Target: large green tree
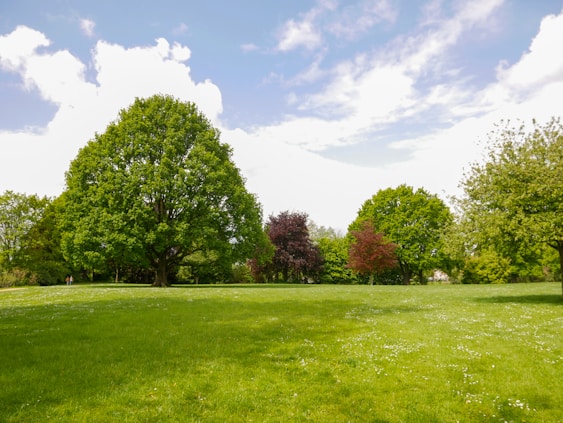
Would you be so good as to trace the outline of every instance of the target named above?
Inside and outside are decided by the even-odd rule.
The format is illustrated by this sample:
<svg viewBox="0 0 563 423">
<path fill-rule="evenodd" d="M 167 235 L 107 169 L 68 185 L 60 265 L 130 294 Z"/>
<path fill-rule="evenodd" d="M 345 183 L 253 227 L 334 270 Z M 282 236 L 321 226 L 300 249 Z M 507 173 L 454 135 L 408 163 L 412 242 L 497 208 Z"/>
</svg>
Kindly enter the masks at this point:
<svg viewBox="0 0 563 423">
<path fill-rule="evenodd" d="M 181 102 L 169 96 L 158 95 L 145 99 L 138 99 L 128 108 L 121 111 L 117 120 L 109 125 L 103 134 L 98 134 L 79 153 L 66 174 L 67 189 L 64 193 L 63 250 L 67 258 L 88 268 L 104 263 L 123 264 L 134 264 L 154 270 L 154 286 L 169 286 L 168 277 L 184 259 L 199 252 L 207 253 L 211 251 L 232 263 L 241 262 L 252 255 L 256 240 L 262 236 L 261 223 L 261 209 L 254 195 L 248 193 L 239 171 L 232 161 L 230 146 L 220 142 L 219 133 L 193 103 Z"/>
<path fill-rule="evenodd" d="M 502 243 L 499 247 L 510 252 L 514 251 L 531 250 L 536 243 L 545 243 L 558 252 L 561 268 L 563 270 L 563 126 L 560 120 L 553 118 L 543 126 L 534 121 L 532 130 L 527 130 L 523 124 L 516 128 L 508 122 L 503 122 L 490 134 L 488 156 L 484 162 L 474 164 L 462 182 L 465 196 L 460 202 L 463 215 L 477 230 L 486 235 L 486 239 L 497 244 Z"/>
<path fill-rule="evenodd" d="M 442 267 L 446 260 L 443 250 L 443 232 L 452 220 L 451 212 L 441 199 L 420 188 L 415 191 L 412 187 L 403 184 L 397 187 L 381 190 L 363 204 L 356 219 L 349 227 L 349 232 L 360 230 L 364 221 L 371 221 L 375 231 L 383 233 L 387 239 L 397 245 L 395 252 L 398 258 L 400 271 L 403 277 L 403 283 L 408 284 L 415 273 L 418 277 L 421 283 L 425 283 L 424 272 Z"/>
</svg>

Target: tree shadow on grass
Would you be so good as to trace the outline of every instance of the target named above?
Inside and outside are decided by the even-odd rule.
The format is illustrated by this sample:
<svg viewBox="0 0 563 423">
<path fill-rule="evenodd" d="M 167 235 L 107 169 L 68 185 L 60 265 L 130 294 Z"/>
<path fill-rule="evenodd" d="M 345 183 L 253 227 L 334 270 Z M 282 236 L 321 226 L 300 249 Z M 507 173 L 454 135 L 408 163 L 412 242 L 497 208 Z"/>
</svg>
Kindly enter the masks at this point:
<svg viewBox="0 0 563 423">
<path fill-rule="evenodd" d="M 311 284 L 298 284 L 280 283 L 278 284 L 272 283 L 270 284 L 174 284 L 168 287 L 163 287 L 160 289 L 222 289 L 226 288 L 239 289 L 262 289 L 266 288 L 273 289 L 302 288 L 302 289 L 311 288 L 319 285 Z M 98 284 L 94 283 L 87 286 L 90 288 L 119 288 L 123 289 L 134 288 L 156 288 L 150 284 L 140 284 L 106 283 L 102 283 Z"/>
<path fill-rule="evenodd" d="M 557 295 L 537 294 L 539 295 L 535 295 L 499 296 L 484 297 L 476 298 L 476 302 L 489 303 L 508 303 L 531 304 L 552 304 L 563 305 L 563 296 Z"/>
<path fill-rule="evenodd" d="M 232 301 L 228 298 L 191 298 L 189 294 L 177 298 L 147 297 L 85 300 L 79 298 L 72 302 L 9 307 L 9 314 L 3 317 L 2 338 L 0 355 L 9 367 L 0 368 L 0 380 L 4 383 L 0 395 L 0 421 L 42 421 L 37 417 L 53 413 L 64 422 L 64 413 L 73 411 L 77 404 L 83 409 L 98 413 L 127 416 L 142 410 L 147 415 L 149 407 L 154 404 L 146 392 L 156 395 L 155 388 L 161 383 L 178 404 L 193 405 L 183 392 L 214 394 L 216 386 L 208 380 L 219 382 L 222 376 L 254 374 L 259 384 L 293 375 L 307 374 L 301 360 L 310 358 L 312 363 L 335 359 L 325 349 L 340 352 L 341 339 L 364 327 L 364 317 L 420 311 L 415 307 L 367 307 L 363 301 L 321 300 L 306 296 L 301 302 L 293 297 L 272 296 L 271 301 L 263 302 L 253 299 Z M 253 376 L 244 382 L 256 387 Z"/>
<path fill-rule="evenodd" d="M 268 283 L 264 284 L 176 284 L 172 285 L 172 288 L 199 289 L 227 288 L 248 289 L 259 289 L 268 288 L 272 289 L 303 288 L 311 288 L 315 286 L 314 284 L 303 284 L 297 283 L 293 284 L 289 283 Z"/>
</svg>

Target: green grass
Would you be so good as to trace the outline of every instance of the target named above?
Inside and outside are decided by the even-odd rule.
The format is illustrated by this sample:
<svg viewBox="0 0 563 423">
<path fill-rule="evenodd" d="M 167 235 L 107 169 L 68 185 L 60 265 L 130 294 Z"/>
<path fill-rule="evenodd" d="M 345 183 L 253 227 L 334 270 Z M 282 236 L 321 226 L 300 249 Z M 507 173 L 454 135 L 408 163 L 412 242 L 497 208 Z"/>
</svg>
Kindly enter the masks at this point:
<svg viewBox="0 0 563 423">
<path fill-rule="evenodd" d="M 563 304 L 560 284 L 534 284 L 458 286 L 306 286 L 300 285 L 196 286 L 165 289 L 107 284 L 25 288 L 0 292 L 0 422 L 458 422 L 563 422 Z"/>
</svg>

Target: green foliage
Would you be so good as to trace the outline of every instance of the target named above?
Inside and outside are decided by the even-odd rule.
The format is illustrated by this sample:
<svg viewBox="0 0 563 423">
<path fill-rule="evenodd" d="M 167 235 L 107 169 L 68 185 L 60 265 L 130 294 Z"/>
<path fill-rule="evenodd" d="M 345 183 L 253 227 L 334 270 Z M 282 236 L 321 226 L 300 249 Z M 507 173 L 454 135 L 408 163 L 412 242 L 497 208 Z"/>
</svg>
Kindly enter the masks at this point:
<svg viewBox="0 0 563 423">
<path fill-rule="evenodd" d="M 219 133 L 192 103 L 182 103 L 170 97 L 158 95 L 147 99 L 138 99 L 127 109 L 121 111 L 118 120 L 110 124 L 104 134 L 99 134 L 80 151 L 67 173 L 67 189 L 63 196 L 64 206 L 62 247 L 65 255 L 70 261 L 85 268 L 98 268 L 108 264 L 113 267 L 132 265 L 154 270 L 156 286 L 167 286 L 169 276 L 190 256 L 197 252 L 221 257 L 222 265 L 243 261 L 252 255 L 254 246 L 261 235 L 261 210 L 254 196 L 246 191 L 243 178 L 231 160 L 231 149 L 219 141 Z"/>
<path fill-rule="evenodd" d="M 313 220 L 308 220 L 307 227 L 309 234 L 310 239 L 314 242 L 316 242 L 322 239 L 335 239 L 342 238 L 343 234 L 339 231 L 331 227 L 319 226 Z"/>
<path fill-rule="evenodd" d="M 249 265 L 245 263 L 246 264 L 237 264 L 233 265 L 232 270 L 231 278 L 229 282 L 239 284 L 244 284 L 253 283 L 254 281 L 252 274 L 251 269 Z"/>
<path fill-rule="evenodd" d="M 28 232 L 23 238 L 25 246 L 21 249 L 18 262 L 20 266 L 25 268 L 34 274 L 38 283 L 42 285 L 51 285 L 62 282 L 65 274 L 69 272 L 69 268 L 63 257 L 61 249 L 61 235 L 57 225 L 57 220 L 60 213 L 60 202 L 57 198 L 54 202 L 50 202 L 44 211 L 41 218 Z"/>
<path fill-rule="evenodd" d="M 481 255 L 489 256 L 491 253 L 508 264 L 506 269 L 510 275 L 510 281 L 515 282 L 548 281 L 553 280 L 554 274 L 558 272 L 559 267 L 557 252 L 543 243 L 533 243 L 518 241 L 504 233 L 500 231 L 501 223 L 494 223 L 483 216 L 479 216 L 479 220 L 473 218 L 469 219 L 467 215 L 461 215 L 447 230 L 445 236 L 445 253 L 450 259 L 449 263 L 448 274 L 455 279 L 460 281 L 463 276 L 467 262 L 472 263 L 481 260 Z M 489 222 L 481 228 L 479 222 L 483 223 Z"/>
<path fill-rule="evenodd" d="M 7 288 L 19 286 L 32 285 L 38 285 L 38 275 L 26 269 L 22 269 L 15 267 L 13 267 L 8 270 L 0 270 L 0 288 Z"/>
<path fill-rule="evenodd" d="M 444 250 L 443 235 L 452 218 L 449 208 L 436 196 L 430 194 L 421 188 L 414 191 L 412 187 L 401 185 L 394 189 L 390 188 L 380 191 L 364 203 L 356 219 L 349 227 L 349 232 L 359 229 L 364 221 L 371 220 L 376 231 L 381 232 L 392 242 L 397 245 L 396 253 L 399 259 L 399 266 L 403 275 L 403 283 L 408 284 L 415 273 L 424 284 L 423 272 L 445 267 L 447 260 Z"/>
<path fill-rule="evenodd" d="M 485 251 L 479 255 L 467 258 L 463 272 L 462 283 L 467 284 L 500 284 L 510 282 L 511 271 L 510 260 L 500 256 L 493 251 Z"/>
<path fill-rule="evenodd" d="M 60 237 L 56 228 L 56 213 L 54 204 L 46 197 L 40 198 L 35 195 L 26 195 L 7 191 L 0 198 L 0 282 L 3 286 L 20 285 L 45 285 L 54 284 L 62 280 L 64 274 L 68 272 L 60 250 Z"/>
<path fill-rule="evenodd" d="M 542 127 L 534 121 L 534 128 L 528 132 L 523 125 L 516 129 L 508 123 L 499 125 L 496 130 L 490 134 L 490 144 L 487 160 L 483 163 L 474 164 L 469 173 L 462 182 L 465 198 L 459 202 L 466 224 L 475 228 L 480 235 L 473 242 L 477 248 L 486 244 L 494 246 L 497 252 L 511 258 L 513 262 L 539 261 L 537 243 L 546 243 L 558 252 L 561 264 L 563 267 L 563 126 L 559 119 L 553 119 Z"/>
<path fill-rule="evenodd" d="M 0 292 L 0 355 L 4 363 L 0 368 L 0 421 L 5 422 L 280 422 L 505 422 L 560 422 L 563 397 L 561 318 L 562 301 L 556 283 L 541 284 L 400 286 L 275 285 L 185 286 L 168 290 L 111 284 L 39 287 Z"/>
<path fill-rule="evenodd" d="M 272 261 L 276 250 L 275 246 L 270 239 L 265 228 L 256 244 L 253 257 L 247 261 L 250 268 L 252 276 L 254 282 L 259 283 L 266 283 L 267 274 L 272 265 Z"/>
<path fill-rule="evenodd" d="M 27 247 L 26 241 L 29 241 L 28 234 L 34 226 L 41 218 L 50 201 L 46 197 L 40 198 L 35 195 L 28 195 L 7 191 L 0 196 L 0 269 L 10 269 L 20 264 L 21 259 L 20 254 L 22 250 Z"/>
<path fill-rule="evenodd" d="M 333 237 L 324 237 L 316 239 L 315 242 L 319 249 L 323 262 L 323 268 L 320 279 L 320 283 L 343 284 L 357 283 L 358 279 L 352 270 L 348 266 L 348 258 L 349 242 L 347 238 L 335 236 Z"/>
<path fill-rule="evenodd" d="M 215 251 L 211 250 L 209 251 L 197 251 L 190 255 L 184 258 L 177 273 L 178 282 L 185 282 L 199 284 L 223 283 L 228 282 L 232 279 L 232 270 L 233 266 L 230 261 L 226 260 Z"/>
</svg>

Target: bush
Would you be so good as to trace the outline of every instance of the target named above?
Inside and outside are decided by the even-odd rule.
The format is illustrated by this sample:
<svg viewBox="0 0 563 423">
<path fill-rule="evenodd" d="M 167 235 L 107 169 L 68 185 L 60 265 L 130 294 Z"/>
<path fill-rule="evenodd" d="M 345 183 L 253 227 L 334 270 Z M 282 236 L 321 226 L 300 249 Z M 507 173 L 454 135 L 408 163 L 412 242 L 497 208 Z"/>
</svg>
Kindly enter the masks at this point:
<svg viewBox="0 0 563 423">
<path fill-rule="evenodd" d="M 232 270 L 231 283 L 253 283 L 254 281 L 250 267 L 246 264 L 238 264 L 233 266 Z"/>
<path fill-rule="evenodd" d="M 0 272 L 0 287 L 4 288 L 17 286 L 34 285 L 38 285 L 39 278 L 37 274 L 28 270 L 15 268 L 13 269 Z"/>
<path fill-rule="evenodd" d="M 510 280 L 511 271 L 510 260 L 500 256 L 496 252 L 485 252 L 478 256 L 474 256 L 467 259 L 463 270 L 462 283 L 467 284 L 499 284 L 508 283 Z"/>
</svg>

